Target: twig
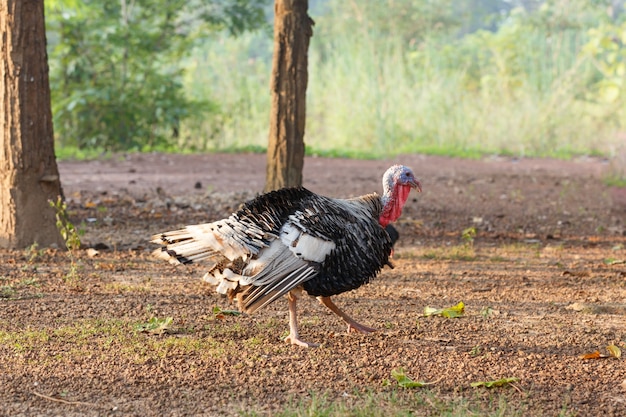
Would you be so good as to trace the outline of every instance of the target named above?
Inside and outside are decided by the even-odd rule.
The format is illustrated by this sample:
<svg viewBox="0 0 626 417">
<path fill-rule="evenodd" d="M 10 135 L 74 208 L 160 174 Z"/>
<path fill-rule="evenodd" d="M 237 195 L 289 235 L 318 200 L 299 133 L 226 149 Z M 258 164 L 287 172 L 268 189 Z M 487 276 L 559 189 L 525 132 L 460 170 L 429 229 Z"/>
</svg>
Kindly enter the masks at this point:
<svg viewBox="0 0 626 417">
<path fill-rule="evenodd" d="M 32 391 L 33 394 L 39 397 L 52 401 L 70 405 L 79 405 L 96 406 L 96 404 L 77 401 L 69 401 L 62 399 L 56 398 L 39 393 L 35 391 Z"/>
<path fill-rule="evenodd" d="M 525 394 L 524 393 L 518 386 L 513 383 L 509 383 L 510 387 L 511 386 L 515 389 L 521 394 Z"/>
</svg>

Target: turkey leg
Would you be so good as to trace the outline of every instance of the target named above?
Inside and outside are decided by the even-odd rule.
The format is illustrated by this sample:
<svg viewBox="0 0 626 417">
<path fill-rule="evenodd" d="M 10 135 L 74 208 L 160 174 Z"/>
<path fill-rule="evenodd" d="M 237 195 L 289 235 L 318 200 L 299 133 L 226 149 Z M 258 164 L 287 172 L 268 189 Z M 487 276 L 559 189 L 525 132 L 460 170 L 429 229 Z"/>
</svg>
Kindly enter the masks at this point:
<svg viewBox="0 0 626 417">
<path fill-rule="evenodd" d="M 287 294 L 289 309 L 289 325 L 290 331 L 288 336 L 284 340 L 292 344 L 304 347 L 318 347 L 320 344 L 310 343 L 303 341 L 299 338 L 297 320 L 296 309 L 297 297 L 292 291 Z"/>
<path fill-rule="evenodd" d="M 317 297 L 320 302 L 344 320 L 348 325 L 348 332 L 355 331 L 366 334 L 371 333 L 377 331 L 377 329 L 366 326 L 359 323 L 355 321 L 345 313 L 332 301 L 330 297 L 323 297 L 319 296 L 321 297 Z"/>
</svg>

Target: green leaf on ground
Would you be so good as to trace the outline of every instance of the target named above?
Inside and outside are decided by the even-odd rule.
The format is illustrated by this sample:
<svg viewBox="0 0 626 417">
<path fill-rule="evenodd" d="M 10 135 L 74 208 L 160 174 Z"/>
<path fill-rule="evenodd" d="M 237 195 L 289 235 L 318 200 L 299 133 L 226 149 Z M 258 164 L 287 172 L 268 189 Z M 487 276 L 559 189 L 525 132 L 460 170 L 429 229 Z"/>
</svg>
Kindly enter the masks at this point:
<svg viewBox="0 0 626 417">
<path fill-rule="evenodd" d="M 433 384 L 431 383 L 416 381 L 414 381 L 406 375 L 403 368 L 399 368 L 391 371 L 392 378 L 395 378 L 399 386 L 405 388 L 418 388 Z"/>
<path fill-rule="evenodd" d="M 240 316 L 242 313 L 236 310 L 226 310 L 222 309 L 218 306 L 214 306 L 212 311 L 216 319 L 220 319 L 221 320 L 225 318 L 225 316 Z"/>
<path fill-rule="evenodd" d="M 448 318 L 455 318 L 463 316 L 464 312 L 464 304 L 461 300 L 457 305 L 451 307 L 439 309 L 428 306 L 424 308 L 424 316 L 440 315 L 440 316 Z"/>
<path fill-rule="evenodd" d="M 147 323 L 139 324 L 135 326 L 135 330 L 139 332 L 147 333 L 151 334 L 160 335 L 169 332 L 170 326 L 174 318 L 170 317 L 160 319 L 153 316 Z"/>
<path fill-rule="evenodd" d="M 620 358 L 621 356 L 621 350 L 616 346 L 612 344 L 607 346 L 607 350 L 608 350 L 611 357 Z"/>
<path fill-rule="evenodd" d="M 515 382 L 519 381 L 519 378 L 514 377 L 510 377 L 508 378 L 504 378 L 496 380 L 488 381 L 482 381 L 470 383 L 472 387 L 487 387 L 485 388 L 499 387 L 507 385 L 513 382 Z"/>
</svg>

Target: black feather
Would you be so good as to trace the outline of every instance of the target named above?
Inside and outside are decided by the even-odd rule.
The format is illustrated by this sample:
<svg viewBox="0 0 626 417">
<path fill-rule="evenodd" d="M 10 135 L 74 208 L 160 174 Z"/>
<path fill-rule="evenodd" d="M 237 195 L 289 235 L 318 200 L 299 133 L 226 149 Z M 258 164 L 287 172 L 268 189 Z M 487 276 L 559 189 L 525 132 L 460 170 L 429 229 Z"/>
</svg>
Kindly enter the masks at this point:
<svg viewBox="0 0 626 417">
<path fill-rule="evenodd" d="M 397 230 L 393 225 L 390 224 L 385 227 L 385 230 L 388 234 L 391 240 L 392 247 L 396 245 L 395 244 L 399 239 L 400 236 L 398 231 Z"/>
</svg>

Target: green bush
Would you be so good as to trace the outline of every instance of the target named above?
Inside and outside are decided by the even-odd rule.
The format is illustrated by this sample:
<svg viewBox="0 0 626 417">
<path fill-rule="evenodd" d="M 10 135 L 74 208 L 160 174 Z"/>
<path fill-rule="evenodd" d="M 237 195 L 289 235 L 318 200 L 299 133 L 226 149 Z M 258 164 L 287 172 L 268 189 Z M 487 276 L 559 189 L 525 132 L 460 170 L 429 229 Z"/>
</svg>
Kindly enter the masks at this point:
<svg viewBox="0 0 626 417">
<path fill-rule="evenodd" d="M 108 150 L 147 149 L 172 146 L 179 135 L 181 121 L 200 117 L 216 110 L 216 105 L 210 98 L 192 99 L 186 96 L 182 81 L 184 67 L 180 64 L 190 53 L 197 41 L 219 31 L 227 30 L 231 33 L 239 33 L 248 28 L 255 28 L 264 23 L 263 2 L 248 0 L 143 0 L 126 1 L 90 0 L 82 1 L 47 1 L 48 36 L 51 46 L 49 56 L 53 111 L 56 135 L 61 145 L 81 148 L 94 147 Z"/>
<path fill-rule="evenodd" d="M 497 0 L 440 1 L 398 0 L 390 1 L 368 0 L 359 1 L 312 0 L 310 13 L 316 22 L 309 50 L 309 77 L 305 142 L 309 153 L 365 157 L 383 157 L 401 153 L 431 153 L 474 157 L 486 154 L 568 157 L 583 154 L 615 155 L 623 141 L 620 132 L 626 131 L 626 92 L 623 12 L 609 0 L 550 0 L 524 3 L 528 8 L 512 8 L 516 2 Z M 179 151 L 257 149 L 266 147 L 270 106 L 269 81 L 272 51 L 271 29 L 232 37 L 246 28 L 264 27 L 263 5 L 251 0 L 162 0 L 108 1 L 47 0 L 54 118 L 59 144 L 83 148 L 94 146 L 105 149 L 170 149 Z"/>
</svg>

